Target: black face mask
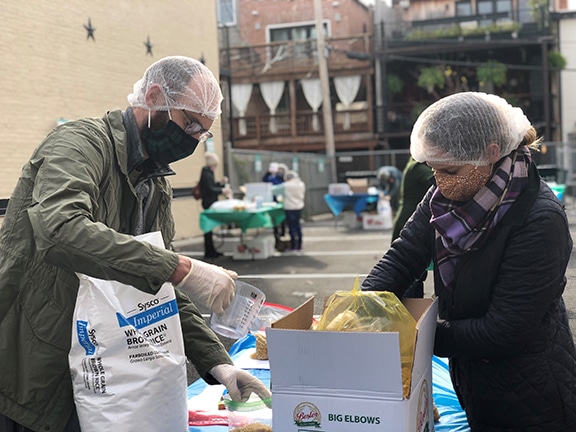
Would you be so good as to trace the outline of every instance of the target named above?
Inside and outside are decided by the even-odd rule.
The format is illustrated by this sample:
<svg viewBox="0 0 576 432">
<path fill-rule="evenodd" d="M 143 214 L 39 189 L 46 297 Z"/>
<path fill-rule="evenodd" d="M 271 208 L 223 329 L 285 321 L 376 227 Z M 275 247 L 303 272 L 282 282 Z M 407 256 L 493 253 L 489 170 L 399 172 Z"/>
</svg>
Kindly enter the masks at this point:
<svg viewBox="0 0 576 432">
<path fill-rule="evenodd" d="M 150 159 L 162 165 L 167 165 L 171 163 L 185 158 L 194 152 L 199 142 L 198 140 L 187 134 L 185 131 L 170 119 L 164 128 L 156 131 L 148 128 L 144 141 L 149 158 Z"/>
</svg>

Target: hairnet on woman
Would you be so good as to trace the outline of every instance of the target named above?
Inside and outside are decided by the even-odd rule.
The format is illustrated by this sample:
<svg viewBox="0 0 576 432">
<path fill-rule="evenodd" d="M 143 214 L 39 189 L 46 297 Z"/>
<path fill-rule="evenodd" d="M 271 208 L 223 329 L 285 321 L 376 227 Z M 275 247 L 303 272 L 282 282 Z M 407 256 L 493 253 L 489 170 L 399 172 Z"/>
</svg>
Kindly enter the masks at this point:
<svg viewBox="0 0 576 432">
<path fill-rule="evenodd" d="M 483 93 L 465 92 L 445 97 L 432 104 L 420 115 L 412 130 L 410 151 L 415 160 L 426 163 L 433 169 L 436 185 L 431 187 L 390 248 L 373 268 L 362 284 L 362 290 L 392 291 L 400 297 L 426 270 L 431 260 L 434 264 L 434 292 L 438 300 L 439 319 L 437 324 L 434 349 L 436 355 L 449 358 L 452 381 L 472 431 L 576 431 L 576 353 L 562 296 L 566 284 L 565 271 L 573 247 L 564 208 L 540 176 L 531 158 L 531 151 L 538 143 L 536 132 L 520 108 L 513 107 L 500 97 Z"/>
</svg>

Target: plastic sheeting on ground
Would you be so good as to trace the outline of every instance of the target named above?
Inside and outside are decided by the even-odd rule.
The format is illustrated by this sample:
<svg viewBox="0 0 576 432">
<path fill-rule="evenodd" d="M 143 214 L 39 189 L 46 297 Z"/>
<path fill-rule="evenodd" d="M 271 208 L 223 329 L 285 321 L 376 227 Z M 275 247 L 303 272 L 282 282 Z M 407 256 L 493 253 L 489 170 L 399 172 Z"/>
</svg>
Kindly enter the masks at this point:
<svg viewBox="0 0 576 432">
<path fill-rule="evenodd" d="M 434 425 L 436 432 L 468 432 L 470 431 L 465 414 L 459 403 L 458 399 L 453 388 L 449 373 L 448 364 L 447 359 L 437 357 L 433 355 L 432 364 L 432 378 L 433 384 L 432 389 L 434 402 L 441 416 L 439 422 Z"/>
</svg>

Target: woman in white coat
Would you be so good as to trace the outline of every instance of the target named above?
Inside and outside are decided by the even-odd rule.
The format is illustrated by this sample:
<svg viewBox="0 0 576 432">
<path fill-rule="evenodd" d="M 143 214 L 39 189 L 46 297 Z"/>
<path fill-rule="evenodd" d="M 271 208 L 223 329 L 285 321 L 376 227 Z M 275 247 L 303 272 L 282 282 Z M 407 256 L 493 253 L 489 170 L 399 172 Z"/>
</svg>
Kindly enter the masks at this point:
<svg viewBox="0 0 576 432">
<path fill-rule="evenodd" d="M 299 252 L 302 248 L 302 232 L 300 220 L 301 216 L 301 212 L 304 207 L 305 190 L 306 188 L 305 184 L 299 177 L 297 172 L 293 171 L 288 171 L 285 176 L 285 181 L 281 186 L 283 189 L 283 202 L 286 215 L 286 221 L 289 230 L 291 246 L 291 250 Z"/>
</svg>

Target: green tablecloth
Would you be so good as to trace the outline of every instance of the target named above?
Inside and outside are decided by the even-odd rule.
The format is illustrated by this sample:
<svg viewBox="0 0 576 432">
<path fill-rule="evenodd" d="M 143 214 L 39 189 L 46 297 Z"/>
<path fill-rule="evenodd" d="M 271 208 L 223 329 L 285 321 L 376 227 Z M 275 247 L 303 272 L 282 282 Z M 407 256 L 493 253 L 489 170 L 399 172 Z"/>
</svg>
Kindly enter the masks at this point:
<svg viewBox="0 0 576 432">
<path fill-rule="evenodd" d="M 264 206 L 259 209 L 253 209 L 242 211 L 211 209 L 204 210 L 200 216 L 200 227 L 203 232 L 209 232 L 222 225 L 227 224 L 234 224 L 240 228 L 244 233 L 247 229 L 254 228 L 271 228 L 278 225 L 284 220 L 285 216 L 282 204 L 276 204 L 273 206 Z"/>
</svg>

